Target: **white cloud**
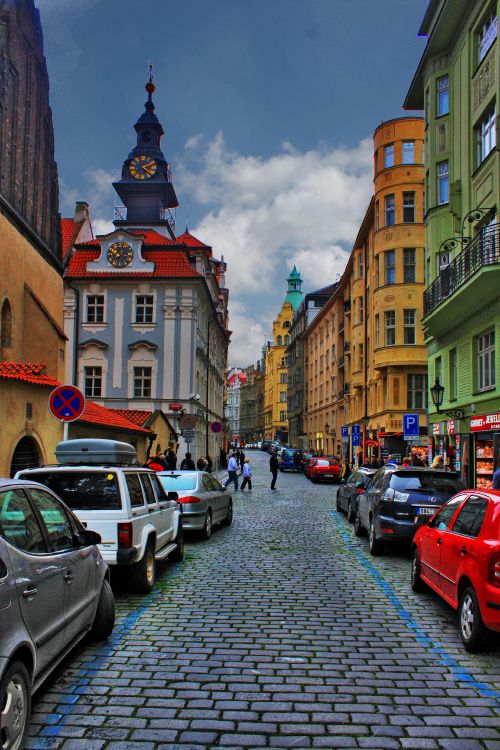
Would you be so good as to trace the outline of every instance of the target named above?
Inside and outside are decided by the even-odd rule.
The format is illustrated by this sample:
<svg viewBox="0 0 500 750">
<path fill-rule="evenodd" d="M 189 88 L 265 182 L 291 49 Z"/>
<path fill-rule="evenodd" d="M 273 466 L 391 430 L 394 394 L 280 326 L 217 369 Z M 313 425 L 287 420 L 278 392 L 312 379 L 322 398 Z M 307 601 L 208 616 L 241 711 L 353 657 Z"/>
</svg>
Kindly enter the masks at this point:
<svg viewBox="0 0 500 750">
<path fill-rule="evenodd" d="M 105 220 L 97 218 L 92 220 L 92 225 L 94 233 L 94 236 L 104 235 L 112 232 L 115 228 L 114 224 L 110 221 Z"/>
<path fill-rule="evenodd" d="M 272 323 L 280 309 L 286 290 L 286 278 L 294 262 L 304 278 L 304 292 L 332 283 L 342 271 L 372 194 L 373 147 L 371 139 L 365 139 L 355 148 L 333 148 L 325 144 L 307 152 L 299 152 L 290 142 L 283 143 L 283 151 L 269 158 L 245 156 L 229 151 L 221 133 L 205 146 L 196 136 L 200 157 L 199 168 L 190 170 L 181 166 L 176 169 L 177 194 L 191 195 L 197 203 L 209 208 L 193 232 L 213 247 L 216 254 L 223 255 L 228 264 L 226 283 L 230 290 L 230 326 L 234 332 L 230 349 L 230 363 L 243 366 L 259 358 L 264 336 L 271 337 Z"/>
</svg>

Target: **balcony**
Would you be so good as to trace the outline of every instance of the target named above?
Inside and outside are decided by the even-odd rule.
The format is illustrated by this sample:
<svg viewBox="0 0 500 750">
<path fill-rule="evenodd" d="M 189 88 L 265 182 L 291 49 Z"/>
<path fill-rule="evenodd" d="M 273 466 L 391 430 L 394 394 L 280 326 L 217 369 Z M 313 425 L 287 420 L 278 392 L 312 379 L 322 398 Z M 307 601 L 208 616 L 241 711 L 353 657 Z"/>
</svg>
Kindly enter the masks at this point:
<svg viewBox="0 0 500 750">
<path fill-rule="evenodd" d="M 478 283 L 473 298 L 468 292 L 468 299 L 486 300 L 490 295 L 498 289 L 498 279 L 493 271 L 497 272 L 499 268 L 491 268 L 500 265 L 500 223 L 490 226 L 475 237 L 447 267 L 443 269 L 433 283 L 424 291 L 424 317 L 431 315 L 444 301 L 450 298 L 476 276 L 480 278 L 484 275 L 477 272 L 483 269 L 487 271 L 484 282 Z M 464 300 L 460 304 L 464 308 Z"/>
<path fill-rule="evenodd" d="M 129 211 L 126 206 L 115 206 L 114 211 L 114 221 L 119 223 L 127 221 L 141 223 L 149 223 L 168 222 L 172 230 L 175 230 L 175 213 L 166 208 L 155 205 L 135 206 Z"/>
</svg>

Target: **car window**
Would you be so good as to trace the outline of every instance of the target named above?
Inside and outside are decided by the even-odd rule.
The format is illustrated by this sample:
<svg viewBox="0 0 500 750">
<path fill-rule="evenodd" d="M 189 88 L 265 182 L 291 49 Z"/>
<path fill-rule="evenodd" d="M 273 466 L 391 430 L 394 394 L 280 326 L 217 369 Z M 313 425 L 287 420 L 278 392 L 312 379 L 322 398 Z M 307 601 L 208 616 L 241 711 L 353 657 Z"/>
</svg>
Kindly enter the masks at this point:
<svg viewBox="0 0 500 750">
<path fill-rule="evenodd" d="M 328 466 L 329 464 L 330 463 L 326 460 L 317 460 L 316 465 L 321 466 Z"/>
<path fill-rule="evenodd" d="M 17 489 L 0 492 L 0 533 L 7 542 L 19 549 L 29 553 L 47 553 L 47 548 L 40 525 L 23 490 Z"/>
<path fill-rule="evenodd" d="M 95 471 L 91 472 L 75 471 L 41 471 L 39 472 L 30 472 L 29 478 L 44 485 L 53 491 L 71 510 L 115 510 L 121 508 L 121 503 L 118 480 L 116 473 L 112 471 Z"/>
<path fill-rule="evenodd" d="M 173 491 L 195 490 L 197 483 L 197 478 L 195 474 L 170 474 L 166 475 L 160 474 L 158 476 L 166 492 Z"/>
<path fill-rule="evenodd" d="M 332 459 L 328 462 L 330 466 L 338 466 L 339 464 L 339 463 L 336 459 Z"/>
<path fill-rule="evenodd" d="M 409 469 L 405 469 L 404 471 L 392 473 L 390 487 L 399 492 L 418 491 L 426 493 L 438 493 L 452 496 L 464 488 L 464 485 L 458 476 L 437 473 L 434 471 L 424 472 L 426 471 L 413 472 Z"/>
<path fill-rule="evenodd" d="M 138 474 L 126 472 L 125 475 L 125 480 L 128 488 L 130 499 L 131 507 L 140 507 L 144 506 L 144 497 L 140 481 Z"/>
<path fill-rule="evenodd" d="M 476 496 L 470 496 L 460 511 L 454 524 L 452 530 L 455 533 L 461 534 L 472 537 L 477 537 L 481 529 L 488 505 L 487 498 Z"/>
<path fill-rule="evenodd" d="M 464 495 L 458 495 L 447 502 L 429 522 L 428 526 L 442 530 L 447 530 L 452 518 L 458 507 L 464 500 Z"/>
<path fill-rule="evenodd" d="M 213 491 L 214 487 L 213 489 L 210 476 L 204 475 L 202 477 L 202 482 L 204 490 L 207 492 Z"/>
<path fill-rule="evenodd" d="M 147 478 L 148 478 L 152 485 L 154 489 L 156 495 L 159 502 L 164 502 L 168 500 L 168 498 L 162 484 L 156 474 L 149 474 Z"/>
<path fill-rule="evenodd" d="M 212 481 L 214 485 L 214 489 L 215 489 L 220 492 L 226 491 L 225 490 L 225 489 L 219 481 L 213 477 L 212 476 Z"/>
<path fill-rule="evenodd" d="M 50 549 L 55 552 L 67 550 L 75 548 L 76 544 L 72 526 L 70 522 L 69 517 L 65 509 L 58 500 L 46 491 L 34 488 L 30 488 L 30 492 L 35 504 L 41 515 L 48 534 Z"/>
<path fill-rule="evenodd" d="M 156 497 L 150 482 L 149 479 L 149 475 L 145 474 L 139 474 L 147 504 L 156 504 Z"/>
<path fill-rule="evenodd" d="M 374 475 L 374 479 L 370 484 L 370 489 L 377 490 L 381 489 L 383 485 L 386 478 L 387 474 L 383 469 Z"/>
</svg>

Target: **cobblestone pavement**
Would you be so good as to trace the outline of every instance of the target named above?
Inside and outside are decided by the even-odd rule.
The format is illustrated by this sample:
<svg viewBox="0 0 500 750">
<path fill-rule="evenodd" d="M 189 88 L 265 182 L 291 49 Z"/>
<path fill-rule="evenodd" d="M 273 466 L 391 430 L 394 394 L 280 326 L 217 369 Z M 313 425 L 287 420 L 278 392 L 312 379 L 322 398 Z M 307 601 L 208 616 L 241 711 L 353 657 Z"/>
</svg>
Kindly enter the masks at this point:
<svg viewBox="0 0 500 750">
<path fill-rule="evenodd" d="M 370 558 L 365 541 L 357 539 L 345 518 L 335 511 L 335 487 L 314 485 L 296 474 L 279 474 L 277 492 L 270 491 L 266 453 L 253 451 L 254 491 L 235 493 L 235 519 L 232 528 L 217 529 L 209 542 L 191 541 L 184 563 L 165 567 L 152 594 L 144 598 L 117 594 L 118 623 L 113 636 L 105 645 L 87 644 L 76 649 L 35 698 L 28 748 L 151 750 L 225 748 L 393 748 L 500 749 L 500 642 L 496 639 L 487 654 L 468 656 L 461 646 L 454 612 L 432 594 L 414 595 L 409 586 L 410 555 L 401 549 L 380 558 Z"/>
</svg>

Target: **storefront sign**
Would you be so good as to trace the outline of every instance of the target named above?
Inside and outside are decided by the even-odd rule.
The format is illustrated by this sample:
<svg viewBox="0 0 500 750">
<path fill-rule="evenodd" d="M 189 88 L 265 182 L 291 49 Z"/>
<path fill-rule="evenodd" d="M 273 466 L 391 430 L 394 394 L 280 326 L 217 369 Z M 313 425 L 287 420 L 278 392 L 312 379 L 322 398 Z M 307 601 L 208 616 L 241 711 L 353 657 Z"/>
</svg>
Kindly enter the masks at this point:
<svg viewBox="0 0 500 750">
<path fill-rule="evenodd" d="M 439 435 L 440 433 L 440 424 L 439 422 L 437 423 L 433 423 L 433 427 L 432 432 L 433 435 Z"/>
<path fill-rule="evenodd" d="M 474 416 L 470 418 L 470 432 L 480 431 L 500 430 L 500 411 L 494 414 Z"/>
<path fill-rule="evenodd" d="M 448 436 L 449 435 L 455 434 L 455 421 L 453 420 L 448 420 L 446 424 L 447 432 Z"/>
</svg>

